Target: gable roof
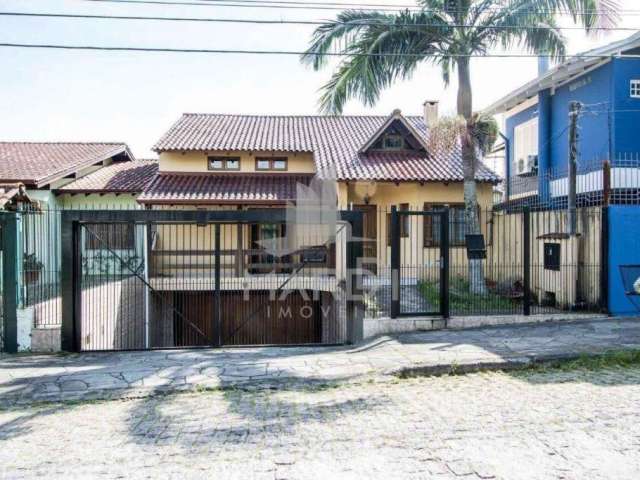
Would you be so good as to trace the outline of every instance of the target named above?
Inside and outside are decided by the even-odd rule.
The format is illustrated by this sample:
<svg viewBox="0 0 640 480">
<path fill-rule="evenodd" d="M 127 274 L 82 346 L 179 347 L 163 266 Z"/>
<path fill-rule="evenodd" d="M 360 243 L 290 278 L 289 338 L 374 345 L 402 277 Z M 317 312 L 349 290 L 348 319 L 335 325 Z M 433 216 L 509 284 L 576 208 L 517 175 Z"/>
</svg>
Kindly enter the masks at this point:
<svg viewBox="0 0 640 480">
<path fill-rule="evenodd" d="M 400 118 L 426 146 L 429 135 L 422 116 L 402 116 L 398 111 L 390 116 L 268 116 L 213 114 L 184 114 L 155 145 L 154 150 L 158 152 L 171 151 L 237 151 L 308 152 L 313 154 L 318 174 L 344 181 L 352 180 L 379 181 L 463 181 L 462 158 L 460 149 L 408 153 L 367 153 L 361 151 L 384 127 L 390 120 Z M 500 178 L 482 163 L 477 167 L 477 181 L 498 182 Z"/>
<path fill-rule="evenodd" d="M 640 31 L 625 39 L 575 55 L 568 60 L 553 68 L 493 103 L 483 111 L 488 114 L 497 114 L 507 111 L 543 91 L 550 88 L 557 87 L 583 74 L 587 71 L 608 62 L 614 57 L 619 56 L 626 52 L 640 47 Z"/>
<path fill-rule="evenodd" d="M 396 123 L 401 124 L 406 129 L 408 134 L 427 152 L 428 147 L 423 136 L 418 132 L 415 129 L 402 115 L 400 110 L 394 110 L 388 118 L 371 137 L 368 142 L 359 149 L 359 153 L 362 154 L 367 153 L 371 148 L 383 135 L 389 128 Z"/>
<path fill-rule="evenodd" d="M 0 142 L 0 181 L 7 182 L 21 182 L 28 186 L 39 187 L 64 177 L 80 169 L 90 166 L 117 155 L 122 155 L 130 159 L 134 158 L 125 143 L 79 142 Z"/>
<path fill-rule="evenodd" d="M 56 193 L 139 193 L 143 191 L 155 176 L 158 171 L 158 161 L 154 159 L 152 160 L 138 160 L 123 162 L 115 162 L 110 165 L 101 168 L 89 174 L 71 182 L 55 190 Z"/>
<path fill-rule="evenodd" d="M 30 203 L 31 201 L 29 197 L 26 192 L 24 184 L 20 183 L 0 183 L 0 208 L 6 208 L 8 204 L 11 204 L 17 202 Z"/>
</svg>

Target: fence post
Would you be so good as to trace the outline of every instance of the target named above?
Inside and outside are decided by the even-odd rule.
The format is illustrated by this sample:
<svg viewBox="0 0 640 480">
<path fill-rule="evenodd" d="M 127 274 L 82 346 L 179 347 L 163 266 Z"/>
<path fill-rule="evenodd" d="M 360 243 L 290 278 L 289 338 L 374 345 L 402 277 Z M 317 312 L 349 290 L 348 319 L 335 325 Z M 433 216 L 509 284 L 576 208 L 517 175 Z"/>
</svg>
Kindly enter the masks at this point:
<svg viewBox="0 0 640 480">
<path fill-rule="evenodd" d="M 80 345 L 77 338 L 76 325 L 76 315 L 79 311 L 80 305 L 79 295 L 81 268 L 79 264 L 78 245 L 79 226 L 77 222 L 71 220 L 69 216 L 71 211 L 63 211 L 61 219 L 61 263 L 62 267 L 60 274 L 61 304 L 62 317 L 61 326 L 61 347 L 62 351 L 75 352 L 80 351 Z"/>
<path fill-rule="evenodd" d="M 360 342 L 364 339 L 364 314 L 362 302 L 362 265 L 361 261 L 363 254 L 363 213 L 354 211 L 350 223 L 350 231 L 351 238 L 347 238 L 347 281 L 349 282 L 348 295 L 348 310 L 347 341 L 351 344 L 356 344 Z"/>
<path fill-rule="evenodd" d="M 214 257 L 214 280 L 215 284 L 214 299 L 214 306 L 212 331 L 215 336 L 213 339 L 213 346 L 221 346 L 222 342 L 221 300 L 221 253 L 220 249 L 221 239 L 220 224 L 216 223 L 214 226 L 214 240 L 215 244 Z"/>
<path fill-rule="evenodd" d="M 608 303 L 609 301 L 609 206 L 605 204 L 602 208 L 601 217 L 601 230 L 600 253 L 600 297 L 599 302 L 602 313 L 609 313 Z"/>
<path fill-rule="evenodd" d="M 530 250 L 531 252 L 530 243 L 530 210 L 528 206 L 523 207 L 523 286 L 523 314 L 526 316 L 530 315 L 530 306 L 531 302 L 530 289 Z"/>
<path fill-rule="evenodd" d="M 440 261 L 440 295 L 441 315 L 446 321 L 450 316 L 449 291 L 449 211 L 449 207 L 445 207 L 441 214 L 440 251 L 441 258 Z"/>
<path fill-rule="evenodd" d="M 397 209 L 395 205 L 391 207 L 391 226 L 390 230 L 391 242 L 391 294 L 390 317 L 393 319 L 397 318 L 400 314 L 400 269 L 401 257 L 400 250 L 401 246 L 400 233 L 400 221 Z"/>
<path fill-rule="evenodd" d="M 603 163 L 603 200 L 601 216 L 600 262 L 600 297 L 599 302 L 602 313 L 609 313 L 608 303 L 609 301 L 609 209 L 611 193 L 611 164 L 608 160 Z"/>
<path fill-rule="evenodd" d="M 3 315 L 3 347 L 5 352 L 14 353 L 18 352 L 17 306 L 18 284 L 18 270 L 17 266 L 18 248 L 17 214 L 12 212 L 3 212 L 1 216 L 3 265 L 2 277 L 3 283 L 2 301 Z"/>
</svg>

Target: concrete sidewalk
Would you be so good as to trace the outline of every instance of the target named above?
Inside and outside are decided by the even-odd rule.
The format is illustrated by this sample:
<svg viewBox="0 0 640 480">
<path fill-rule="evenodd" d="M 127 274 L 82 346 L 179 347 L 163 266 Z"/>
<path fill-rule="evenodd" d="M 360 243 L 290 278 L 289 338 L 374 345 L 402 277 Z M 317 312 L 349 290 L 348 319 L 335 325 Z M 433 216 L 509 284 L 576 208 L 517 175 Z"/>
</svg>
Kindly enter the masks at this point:
<svg viewBox="0 0 640 480">
<path fill-rule="evenodd" d="M 0 356 L 0 404 L 4 407 L 38 401 L 59 401 L 139 397 L 175 391 L 240 385 L 273 386 L 280 382 L 326 383 L 389 379 L 399 374 L 415 371 L 430 373 L 449 371 L 454 365 L 457 370 L 472 370 L 482 368 L 511 368 L 537 361 L 561 357 L 573 357 L 586 353 L 600 353 L 614 349 L 640 349 L 640 318 L 627 318 L 482 328 L 459 331 L 448 330 L 405 334 L 392 337 L 381 337 L 356 347 L 318 347 L 218 349 L 104 353 L 45 356 Z"/>
</svg>

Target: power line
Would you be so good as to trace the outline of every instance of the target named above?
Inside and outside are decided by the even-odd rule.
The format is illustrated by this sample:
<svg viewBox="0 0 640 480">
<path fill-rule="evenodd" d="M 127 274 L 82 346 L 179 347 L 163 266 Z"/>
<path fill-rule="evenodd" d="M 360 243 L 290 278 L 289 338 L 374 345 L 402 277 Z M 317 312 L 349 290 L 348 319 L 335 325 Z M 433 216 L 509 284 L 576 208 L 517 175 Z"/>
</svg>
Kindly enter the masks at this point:
<svg viewBox="0 0 640 480">
<path fill-rule="evenodd" d="M 256 8 L 317 10 L 331 10 L 335 11 L 352 10 L 377 11 L 386 12 L 396 12 L 404 8 L 370 7 L 340 7 L 320 4 L 314 5 L 289 5 L 234 3 L 225 3 L 228 2 L 235 2 L 238 0 L 223 0 L 219 3 L 206 3 L 190 1 L 151 0 L 150 0 L 84 0 L 92 2 L 116 3 L 139 4 L 164 5 L 194 6 L 213 7 L 233 7 Z M 418 6 L 413 9 L 408 9 L 415 12 L 422 11 Z"/>
<path fill-rule="evenodd" d="M 324 25 L 328 21 L 314 20 L 293 20 L 275 19 L 271 20 L 255 19 L 223 18 L 181 17 L 149 16 L 125 15 L 70 14 L 48 13 L 14 12 L 0 12 L 0 16 L 31 17 L 61 19 L 83 19 L 151 21 L 191 22 L 224 23 L 257 24 Z M 446 23 L 438 24 L 433 23 L 413 24 L 374 22 L 358 22 L 357 25 L 368 26 L 393 26 L 400 27 L 404 26 L 438 28 L 486 28 L 480 26 L 468 24 L 450 24 Z M 536 30 L 585 30 L 580 26 L 556 27 L 520 24 L 522 25 L 503 25 L 491 27 L 506 30 L 524 28 Z M 638 31 L 638 28 L 628 27 L 593 27 L 594 30 L 613 31 Z M 332 20 L 331 22 L 339 24 L 348 23 Z"/>
<path fill-rule="evenodd" d="M 543 54 L 516 54 L 512 53 L 474 54 L 444 54 L 402 53 L 361 53 L 327 52 L 316 53 L 304 51 L 274 50 L 230 49 L 210 49 L 200 48 L 194 49 L 159 47 L 104 46 L 82 45 L 38 44 L 8 43 L 0 43 L 0 47 L 15 48 L 42 49 L 75 50 L 100 51 L 115 51 L 171 53 L 192 53 L 270 55 L 314 55 L 334 57 L 355 56 L 378 57 L 409 57 L 432 58 L 537 58 L 547 56 Z M 595 58 L 600 59 L 617 57 L 617 55 L 577 54 L 565 56 L 567 58 Z M 634 55 L 626 55 L 622 57 L 635 58 L 640 58 Z"/>
<path fill-rule="evenodd" d="M 262 8 L 320 10 L 355 10 L 396 12 L 400 10 L 407 10 L 415 12 L 443 13 L 441 10 L 423 8 L 417 5 L 373 4 L 324 2 L 320 1 L 309 2 L 295 1 L 259 0 L 200 0 L 196 1 L 162 0 L 83 0 L 93 2 L 141 4 L 176 5 L 203 6 L 208 7 L 224 6 L 233 7 Z M 524 15 L 530 13 L 554 14 L 564 15 L 593 16 L 618 15 L 622 14 L 640 15 L 640 10 L 622 9 L 611 12 L 606 10 L 586 9 L 581 9 L 571 12 L 566 9 L 550 10 L 530 10 L 524 9 L 516 13 Z M 493 14 L 503 10 L 499 8 L 490 8 L 485 11 Z M 450 10 L 454 13 L 464 10 Z"/>
<path fill-rule="evenodd" d="M 405 4 L 371 3 L 347 2 L 346 3 L 338 2 L 315 1 L 307 2 L 296 0 L 198 0 L 199 2 L 206 3 L 224 3 L 230 1 L 234 3 L 265 4 L 281 4 L 304 5 L 338 6 L 342 8 L 358 7 L 371 7 L 373 8 L 384 7 L 397 8 L 420 9 L 420 6 L 416 4 Z"/>
</svg>

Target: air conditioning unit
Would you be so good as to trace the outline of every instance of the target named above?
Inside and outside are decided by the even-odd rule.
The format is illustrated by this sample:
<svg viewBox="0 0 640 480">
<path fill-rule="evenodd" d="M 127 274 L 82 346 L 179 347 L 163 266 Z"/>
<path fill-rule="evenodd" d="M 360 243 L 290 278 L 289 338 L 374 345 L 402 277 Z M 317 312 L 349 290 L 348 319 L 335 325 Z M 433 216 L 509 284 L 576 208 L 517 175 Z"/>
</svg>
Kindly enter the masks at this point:
<svg viewBox="0 0 640 480">
<path fill-rule="evenodd" d="M 532 175 L 536 174 L 538 170 L 538 155 L 530 155 L 525 158 L 519 158 L 516 163 L 516 174 L 521 176 Z"/>
</svg>

